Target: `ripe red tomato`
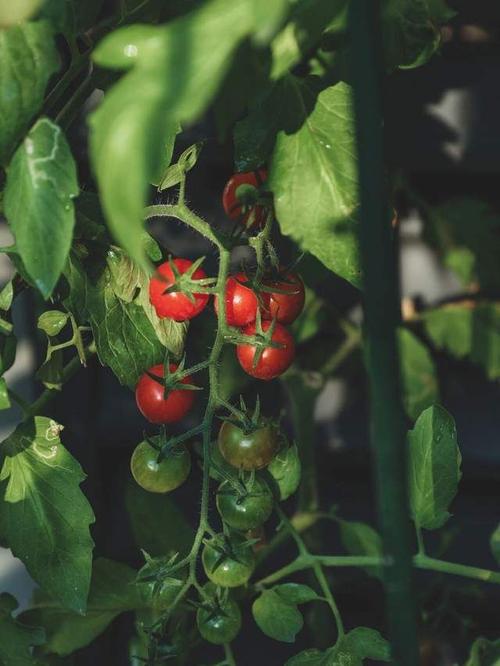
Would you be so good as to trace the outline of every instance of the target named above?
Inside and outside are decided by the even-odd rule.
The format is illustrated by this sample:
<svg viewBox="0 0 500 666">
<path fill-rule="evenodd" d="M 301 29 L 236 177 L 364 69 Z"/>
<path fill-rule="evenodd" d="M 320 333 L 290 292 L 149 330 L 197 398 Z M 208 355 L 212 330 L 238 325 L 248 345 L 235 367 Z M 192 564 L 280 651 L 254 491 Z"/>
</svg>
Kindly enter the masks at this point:
<svg viewBox="0 0 500 666">
<path fill-rule="evenodd" d="M 173 423 L 182 419 L 191 409 L 195 399 L 195 391 L 191 390 L 176 389 L 170 390 L 165 400 L 164 387 L 162 383 L 164 371 L 163 365 L 159 364 L 150 368 L 148 372 L 158 377 L 157 381 L 144 372 L 137 384 L 135 393 L 137 406 L 146 419 L 153 423 L 162 424 Z M 192 384 L 191 376 L 182 378 L 181 383 Z M 169 367 L 171 373 L 177 369 L 177 365 L 171 363 Z"/>
<path fill-rule="evenodd" d="M 253 205 L 259 196 L 258 190 L 267 178 L 267 172 L 264 168 L 256 171 L 236 173 L 228 180 L 223 191 L 222 200 L 224 209 L 229 218 L 246 225 L 249 220 L 253 208 L 254 212 L 254 220 L 252 226 L 257 225 L 261 226 L 265 223 L 266 213 L 265 207 Z"/>
<path fill-rule="evenodd" d="M 305 300 L 305 294 L 304 285 L 300 276 L 294 273 L 287 273 L 282 280 L 278 279 L 263 282 L 267 288 L 280 290 L 270 292 L 262 291 L 261 294 L 263 305 L 261 314 L 264 319 L 271 319 L 276 318 L 277 321 L 284 324 L 291 324 L 299 316 L 303 309 Z"/>
<path fill-rule="evenodd" d="M 237 345 L 237 357 L 243 369 L 250 375 L 258 379 L 266 380 L 270 380 L 284 373 L 291 364 L 295 356 L 295 346 L 293 338 L 289 331 L 282 325 L 277 322 L 272 337 L 272 341 L 279 343 L 283 346 L 279 348 L 271 347 L 266 347 L 262 353 L 257 363 L 254 368 L 254 358 L 257 351 L 257 346 L 250 344 L 241 344 Z M 246 335 L 254 335 L 256 331 L 256 324 L 251 324 L 244 328 L 242 332 Z M 267 331 L 271 324 L 269 321 L 262 321 L 262 327 L 263 331 Z"/>
<path fill-rule="evenodd" d="M 187 294 L 180 292 L 173 292 L 165 293 L 168 288 L 175 284 L 176 279 L 169 260 L 157 267 L 156 271 L 161 277 L 154 277 L 150 280 L 149 291 L 151 303 L 154 307 L 158 316 L 162 318 L 167 317 L 179 321 L 189 320 L 199 314 L 205 307 L 209 298 L 209 294 L 199 293 L 191 294 L 195 300 L 191 300 Z M 176 258 L 172 260 L 181 276 L 192 266 L 192 261 L 182 258 Z M 206 275 L 202 268 L 197 268 L 192 275 L 193 280 L 204 279 Z"/>
<path fill-rule="evenodd" d="M 243 273 L 239 273 L 234 276 L 230 276 L 226 283 L 225 297 L 226 319 L 228 325 L 232 326 L 241 327 L 249 324 L 255 321 L 258 307 L 258 300 L 256 294 L 250 288 L 246 287 L 242 283 L 248 282 L 248 277 Z M 215 310 L 218 314 L 218 300 L 216 296 L 214 303 Z"/>
</svg>

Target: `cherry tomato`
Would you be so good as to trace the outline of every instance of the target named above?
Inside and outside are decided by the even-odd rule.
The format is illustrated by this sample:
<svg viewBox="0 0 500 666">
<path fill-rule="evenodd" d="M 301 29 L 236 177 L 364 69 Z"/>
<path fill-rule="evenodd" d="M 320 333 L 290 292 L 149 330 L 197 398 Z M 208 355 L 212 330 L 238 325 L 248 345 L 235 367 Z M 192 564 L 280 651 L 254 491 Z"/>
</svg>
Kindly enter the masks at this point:
<svg viewBox="0 0 500 666">
<path fill-rule="evenodd" d="M 231 528 L 243 531 L 255 528 L 263 524 L 271 514 L 273 506 L 273 496 L 268 486 L 262 479 L 255 477 L 252 483 L 244 484 L 240 493 L 237 485 L 233 485 L 227 481 L 223 482 L 218 490 L 216 500 L 217 508 L 222 519 Z"/>
<path fill-rule="evenodd" d="M 262 353 L 254 368 L 254 360 L 257 350 L 257 346 L 250 344 L 237 344 L 237 357 L 243 369 L 250 375 L 258 379 L 265 380 L 270 380 L 277 377 L 285 372 L 291 364 L 295 355 L 295 344 L 292 336 L 286 328 L 277 322 L 272 337 L 272 341 L 281 344 L 281 347 L 266 347 Z M 256 329 L 255 324 L 250 324 L 241 331 L 246 335 L 255 335 Z M 263 331 L 267 331 L 271 324 L 269 321 L 262 321 L 262 327 Z"/>
<path fill-rule="evenodd" d="M 276 483 L 277 493 L 280 500 L 285 500 L 296 492 L 300 482 L 301 472 L 301 464 L 297 447 L 295 444 L 279 451 L 267 467 L 267 470 L 271 475 Z"/>
<path fill-rule="evenodd" d="M 241 626 L 241 612 L 237 603 L 229 597 L 222 599 L 216 597 L 216 586 L 210 582 L 204 586 L 204 590 L 213 598 L 197 610 L 196 620 L 198 629 L 202 637 L 211 643 L 218 645 L 231 642 L 236 637 L 240 630 Z"/>
<path fill-rule="evenodd" d="M 255 321 L 258 307 L 258 300 L 256 294 L 250 288 L 245 287 L 243 283 L 248 281 L 248 277 L 243 273 L 239 273 L 234 276 L 230 276 L 226 283 L 225 298 L 226 320 L 227 324 L 231 326 L 241 327 L 249 324 Z M 214 303 L 214 307 L 218 315 L 218 300 L 216 296 Z"/>
<path fill-rule="evenodd" d="M 158 377 L 157 381 L 146 373 L 141 376 L 137 384 L 135 392 L 137 406 L 146 419 L 153 423 L 162 424 L 173 423 L 181 420 L 191 409 L 195 400 L 195 390 L 171 389 L 165 399 L 164 394 L 164 387 L 162 383 L 164 371 L 164 366 L 160 364 L 150 368 L 148 372 Z M 192 384 L 191 376 L 187 376 L 180 380 L 182 384 Z M 169 364 L 171 374 L 177 369 L 177 365 Z"/>
<path fill-rule="evenodd" d="M 246 433 L 236 425 L 226 420 L 221 426 L 218 437 L 218 446 L 223 458 L 234 467 L 249 470 L 259 469 L 268 465 L 278 450 L 279 446 L 279 434 L 273 425 L 265 425 L 250 432 Z"/>
<path fill-rule="evenodd" d="M 149 289 L 150 301 L 159 317 L 163 319 L 167 317 L 179 322 L 191 319 L 200 313 L 205 307 L 209 298 L 209 294 L 199 293 L 192 294 L 193 301 L 187 294 L 180 292 L 173 292 L 165 293 L 167 289 L 175 284 L 176 280 L 170 261 L 167 261 L 157 267 L 156 272 L 162 277 L 153 277 L 150 281 Z M 192 261 L 182 258 L 176 258 L 172 260 L 181 276 L 192 266 Z M 195 270 L 192 276 L 193 280 L 203 279 L 207 276 L 201 267 Z"/>
<path fill-rule="evenodd" d="M 223 206 L 226 213 L 230 219 L 240 222 L 245 225 L 249 222 L 249 218 L 253 213 L 254 219 L 252 225 L 263 226 L 266 219 L 266 211 L 265 207 L 252 205 L 258 198 L 259 194 L 258 190 L 267 178 L 267 172 L 264 168 L 256 171 L 236 173 L 228 180 L 223 191 L 222 200 Z"/>
<path fill-rule="evenodd" d="M 167 578 L 158 585 L 155 581 L 141 582 L 136 583 L 139 593 L 144 604 L 148 606 L 155 611 L 162 611 L 168 609 L 172 604 L 183 585 L 183 581 L 176 578 Z"/>
<path fill-rule="evenodd" d="M 222 533 L 213 537 L 206 543 L 202 552 L 202 561 L 205 572 L 208 578 L 217 585 L 224 587 L 237 587 L 247 583 L 253 572 L 255 565 L 254 553 L 244 537 L 234 532 L 230 537 L 225 537 Z"/>
<path fill-rule="evenodd" d="M 294 273 L 289 273 L 285 275 L 283 280 L 272 280 L 264 283 L 267 288 L 274 288 L 280 291 L 267 292 L 262 290 L 261 295 L 263 303 L 261 314 L 264 319 L 275 319 L 282 324 L 291 324 L 299 316 L 303 309 L 305 300 L 305 294 L 304 285 L 300 277 Z M 288 293 L 279 293 L 284 291 Z"/>
<path fill-rule="evenodd" d="M 189 474 L 191 467 L 191 457 L 187 449 L 180 449 L 178 453 L 169 455 L 158 462 L 158 451 L 147 442 L 143 441 L 135 448 L 130 463 L 132 475 L 138 484 L 147 491 L 159 493 L 165 493 L 174 490 L 184 482 Z"/>
</svg>

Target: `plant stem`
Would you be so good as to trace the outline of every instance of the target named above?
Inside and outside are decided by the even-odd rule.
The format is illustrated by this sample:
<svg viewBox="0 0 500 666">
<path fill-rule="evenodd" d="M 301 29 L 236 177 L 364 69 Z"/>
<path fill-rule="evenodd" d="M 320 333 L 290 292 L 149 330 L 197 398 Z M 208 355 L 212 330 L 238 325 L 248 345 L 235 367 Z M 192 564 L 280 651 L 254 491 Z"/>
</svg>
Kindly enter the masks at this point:
<svg viewBox="0 0 500 666">
<path fill-rule="evenodd" d="M 24 414 L 29 415 L 30 413 L 31 405 L 15 391 L 9 388 L 8 388 L 7 392 L 10 399 L 18 405 L 22 410 Z"/>
<path fill-rule="evenodd" d="M 371 393 L 372 438 L 375 457 L 378 511 L 386 560 L 384 580 L 393 662 L 399 666 L 416 666 L 419 662 L 415 600 L 413 584 L 411 546 L 412 542 L 408 508 L 405 425 L 399 382 L 400 373 L 396 333 L 400 320 L 396 254 L 387 202 L 383 155 L 383 121 L 380 88 L 380 3 L 372 0 L 352 0 L 349 9 L 349 26 L 352 43 L 351 58 L 357 140 L 360 207 L 360 242 L 364 280 L 364 305 L 367 364 Z"/>
<path fill-rule="evenodd" d="M 322 591 L 331 610 L 335 620 L 337 628 L 338 636 L 337 640 L 343 637 L 345 633 L 343 622 L 339 609 L 333 596 L 322 568 L 321 564 L 317 561 L 313 563 L 312 568 L 314 572 Z"/>
<path fill-rule="evenodd" d="M 29 407 L 27 415 L 32 417 L 40 414 L 55 397 L 60 394 L 60 391 L 52 389 L 45 389 L 42 393 Z M 82 366 L 79 356 L 74 356 L 63 369 L 61 373 L 61 384 L 65 383 L 75 375 Z M 85 355 L 87 358 L 96 353 L 95 345 L 92 343 L 85 348 Z"/>
<path fill-rule="evenodd" d="M 417 540 L 418 548 L 418 554 L 423 556 L 424 554 L 425 556 L 425 544 L 424 542 L 422 530 L 417 526 L 415 527 Z"/>
<path fill-rule="evenodd" d="M 172 217 L 181 221 L 195 230 L 216 245 L 220 249 L 222 249 L 222 244 L 209 224 L 190 210 L 187 206 L 182 203 L 176 204 L 165 204 L 151 205 L 145 208 L 144 219 L 149 219 L 153 217 Z"/>
<path fill-rule="evenodd" d="M 236 663 L 232 649 L 229 643 L 224 644 L 225 660 L 226 660 L 227 666 L 236 666 Z"/>
<path fill-rule="evenodd" d="M 472 566 L 455 563 L 433 558 L 419 554 L 414 557 L 414 562 L 415 566 L 422 569 L 435 571 L 491 583 L 500 584 L 500 572 L 496 572 Z"/>
</svg>

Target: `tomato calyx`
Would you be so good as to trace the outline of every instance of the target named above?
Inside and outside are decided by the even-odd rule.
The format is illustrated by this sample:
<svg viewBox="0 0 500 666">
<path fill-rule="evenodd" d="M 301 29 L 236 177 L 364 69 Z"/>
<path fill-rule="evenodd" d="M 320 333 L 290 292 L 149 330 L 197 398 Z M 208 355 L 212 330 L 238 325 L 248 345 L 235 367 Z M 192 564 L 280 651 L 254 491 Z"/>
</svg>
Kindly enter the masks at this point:
<svg viewBox="0 0 500 666">
<path fill-rule="evenodd" d="M 229 403 L 225 405 L 229 412 L 228 416 L 218 416 L 220 420 L 228 422 L 240 429 L 244 435 L 248 435 L 267 426 L 274 426 L 277 430 L 280 424 L 273 420 L 262 416 L 260 405 L 260 396 L 257 394 L 254 410 L 250 413 L 244 400 L 243 396 L 240 395 L 240 409 Z M 221 472 L 222 470 L 217 470 Z"/>
<path fill-rule="evenodd" d="M 205 260 L 204 256 L 198 258 L 183 272 L 180 271 L 172 256 L 168 256 L 168 263 L 171 269 L 174 279 L 173 284 L 169 284 L 161 293 L 164 295 L 174 293 L 181 293 L 185 295 L 191 303 L 195 303 L 197 294 L 212 293 L 211 289 L 216 283 L 216 278 L 209 277 L 196 279 L 192 277 Z M 169 282 L 161 273 L 157 272 L 154 277 L 161 282 Z"/>
<path fill-rule="evenodd" d="M 265 491 L 256 483 L 255 470 L 252 470 L 246 473 L 244 470 L 239 470 L 239 476 L 232 476 L 226 473 L 222 469 L 221 474 L 225 478 L 219 487 L 217 491 L 217 496 L 228 496 L 235 497 L 235 501 L 237 505 L 241 505 L 246 499 L 261 497 L 265 495 Z"/>
<path fill-rule="evenodd" d="M 148 436 L 144 433 L 144 441 L 148 443 L 153 449 L 158 452 L 157 464 L 160 464 L 164 460 L 170 458 L 181 457 L 185 452 L 184 445 L 176 442 L 174 438 L 170 439 L 167 437 L 166 428 L 165 426 L 161 426 L 160 432 L 158 435 Z"/>
<path fill-rule="evenodd" d="M 259 539 L 244 539 L 236 543 L 226 534 L 220 533 L 214 537 L 203 540 L 204 545 L 207 546 L 217 553 L 218 556 L 213 565 L 210 572 L 212 574 L 218 570 L 222 566 L 227 559 L 232 560 L 241 564 L 246 564 L 243 554 L 246 548 L 252 547 Z"/>
<path fill-rule="evenodd" d="M 145 374 L 163 387 L 164 391 L 163 398 L 166 400 L 170 392 L 174 390 L 180 390 L 197 391 L 202 390 L 202 388 L 193 384 L 186 383 L 182 381 L 185 377 L 189 376 L 189 372 L 184 371 L 186 361 L 186 357 L 184 355 L 176 368 L 172 370 L 172 364 L 170 363 L 168 351 L 163 364 L 163 374 L 161 375 L 155 373 L 150 370 L 146 370 Z"/>
</svg>

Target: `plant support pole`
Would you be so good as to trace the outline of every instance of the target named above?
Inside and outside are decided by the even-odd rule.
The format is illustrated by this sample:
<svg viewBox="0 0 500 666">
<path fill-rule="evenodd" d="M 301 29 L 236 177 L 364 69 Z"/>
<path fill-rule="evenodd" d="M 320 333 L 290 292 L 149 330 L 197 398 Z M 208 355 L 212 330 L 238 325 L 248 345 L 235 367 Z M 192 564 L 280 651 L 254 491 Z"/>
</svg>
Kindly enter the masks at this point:
<svg viewBox="0 0 500 666">
<path fill-rule="evenodd" d="M 396 334 L 400 319 L 398 279 L 395 247 L 386 195 L 383 153 L 383 121 L 379 74 L 379 2 L 375 0 L 351 0 L 349 21 L 351 42 L 351 71 L 354 93 L 354 104 L 357 139 L 360 204 L 360 240 L 364 287 L 364 331 L 371 400 L 371 434 L 374 453 L 378 511 L 384 549 L 384 581 L 393 663 L 399 666 L 415 666 L 419 663 L 415 603 L 412 579 L 412 535 L 409 518 L 406 469 L 405 419 L 401 399 L 398 352 Z"/>
</svg>

